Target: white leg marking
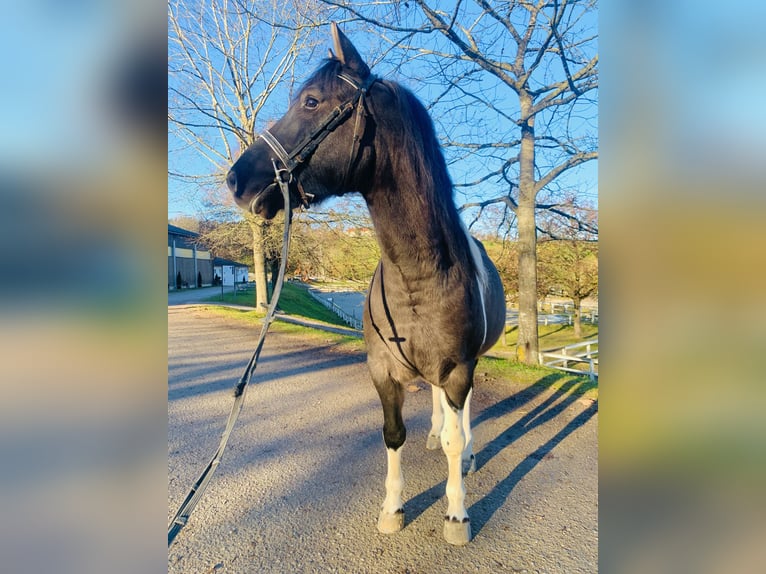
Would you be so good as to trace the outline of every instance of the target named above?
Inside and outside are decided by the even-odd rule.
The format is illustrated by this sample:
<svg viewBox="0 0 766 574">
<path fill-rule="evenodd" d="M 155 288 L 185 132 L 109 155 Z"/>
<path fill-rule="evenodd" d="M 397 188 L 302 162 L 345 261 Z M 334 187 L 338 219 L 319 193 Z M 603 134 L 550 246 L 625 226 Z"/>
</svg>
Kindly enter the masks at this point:
<svg viewBox="0 0 766 574">
<path fill-rule="evenodd" d="M 401 466 L 401 456 L 402 446 L 398 450 L 387 448 L 387 475 L 385 483 L 386 491 L 386 495 L 378 521 L 378 528 L 381 533 L 392 533 L 401 530 L 404 524 L 404 518 L 402 498 L 402 494 L 404 483 L 403 474 Z"/>
<path fill-rule="evenodd" d="M 387 475 L 385 483 L 386 489 L 386 496 L 383 506 L 384 512 L 393 513 L 403 508 L 402 497 L 401 499 L 404 484 L 404 480 L 401 465 L 401 457 L 402 447 L 396 450 L 387 448 L 387 458 L 388 466 Z"/>
<path fill-rule="evenodd" d="M 449 544 L 460 545 L 467 544 L 471 538 L 471 531 L 470 522 L 464 505 L 465 495 L 465 489 L 463 481 L 461 457 L 466 444 L 463 429 L 463 411 L 455 412 L 449 405 L 446 398 L 446 394 L 442 390 L 441 397 L 445 420 L 441 435 L 442 447 L 447 457 L 448 465 L 448 476 L 446 488 L 448 507 L 444 525 L 444 537 Z"/>
<path fill-rule="evenodd" d="M 448 476 L 446 490 L 448 501 L 447 517 L 461 522 L 467 515 L 464 505 L 465 490 L 462 475 L 461 457 L 465 446 L 465 439 L 462 424 L 462 411 L 455 412 L 447 402 L 446 394 L 442 389 L 441 397 L 445 420 L 441 435 L 442 447 L 448 460 Z"/>
<path fill-rule="evenodd" d="M 471 426 L 471 411 L 470 404 L 472 396 L 472 388 L 468 394 L 465 403 L 462 418 L 463 431 L 465 438 L 465 446 L 462 453 L 462 470 L 463 474 L 468 474 L 476 471 L 474 452 L 473 454 L 473 442 Z"/>
<path fill-rule="evenodd" d="M 432 450 L 439 448 L 441 441 L 440 436 L 444 421 L 444 415 L 441 403 L 441 398 L 442 390 L 438 387 L 433 385 L 431 386 L 432 394 L 432 406 L 431 429 L 429 432 L 427 440 L 427 449 Z"/>
</svg>

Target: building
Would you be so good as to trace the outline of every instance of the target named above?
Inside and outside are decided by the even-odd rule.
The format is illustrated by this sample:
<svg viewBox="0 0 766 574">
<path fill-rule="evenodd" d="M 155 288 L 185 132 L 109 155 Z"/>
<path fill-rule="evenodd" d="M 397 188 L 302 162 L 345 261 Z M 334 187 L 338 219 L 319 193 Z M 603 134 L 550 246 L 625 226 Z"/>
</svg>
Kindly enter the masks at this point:
<svg viewBox="0 0 766 574">
<path fill-rule="evenodd" d="M 231 286 L 238 283 L 248 282 L 248 269 L 247 265 L 228 260 L 223 258 L 215 257 L 213 261 L 214 277 L 221 278 L 224 286 Z"/>
<path fill-rule="evenodd" d="M 196 243 L 199 234 L 168 224 L 168 288 L 172 290 L 180 287 L 182 288 L 212 285 L 214 274 L 212 254 L 204 247 Z"/>
</svg>

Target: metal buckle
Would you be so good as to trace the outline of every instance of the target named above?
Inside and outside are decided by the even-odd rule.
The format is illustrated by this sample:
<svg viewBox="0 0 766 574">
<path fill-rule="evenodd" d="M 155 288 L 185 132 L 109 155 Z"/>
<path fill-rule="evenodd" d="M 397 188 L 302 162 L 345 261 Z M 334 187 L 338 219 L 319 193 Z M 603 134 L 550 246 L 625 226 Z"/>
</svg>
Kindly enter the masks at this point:
<svg viewBox="0 0 766 574">
<path fill-rule="evenodd" d="M 271 158 L 272 163 L 275 173 L 275 179 L 280 185 L 284 184 L 288 185 L 294 181 L 293 173 L 286 168 L 278 168 L 276 162 L 276 158 Z"/>
</svg>

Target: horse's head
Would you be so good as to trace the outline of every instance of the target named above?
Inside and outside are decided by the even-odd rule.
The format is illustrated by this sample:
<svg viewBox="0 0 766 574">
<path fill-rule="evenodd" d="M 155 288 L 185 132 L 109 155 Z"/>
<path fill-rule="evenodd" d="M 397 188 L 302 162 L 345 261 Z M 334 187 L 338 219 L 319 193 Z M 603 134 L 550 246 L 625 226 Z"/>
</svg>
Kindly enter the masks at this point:
<svg viewBox="0 0 766 574">
<path fill-rule="evenodd" d="M 358 189 L 355 184 L 370 162 L 371 151 L 364 146 L 374 129 L 365 118 L 365 95 L 374 79 L 368 67 L 352 44 L 333 22 L 332 31 L 335 52 L 306 82 L 284 116 L 255 140 L 236 161 L 227 175 L 226 182 L 240 207 L 269 219 L 284 207 L 284 200 L 276 180 L 275 167 L 284 181 L 289 181 L 292 208 L 321 200 L 329 196 Z"/>
</svg>

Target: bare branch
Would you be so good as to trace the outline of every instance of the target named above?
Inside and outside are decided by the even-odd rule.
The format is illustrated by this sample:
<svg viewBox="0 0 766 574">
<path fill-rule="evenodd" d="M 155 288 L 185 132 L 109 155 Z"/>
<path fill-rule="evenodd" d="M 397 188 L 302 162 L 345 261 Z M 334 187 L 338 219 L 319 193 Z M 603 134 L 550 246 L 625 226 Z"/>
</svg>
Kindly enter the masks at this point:
<svg viewBox="0 0 766 574">
<path fill-rule="evenodd" d="M 515 91 L 519 91 L 518 80 L 508 73 L 513 71 L 512 66 L 504 62 L 493 61 L 488 58 L 478 50 L 472 38 L 470 38 L 470 45 L 459 36 L 453 27 L 449 26 L 442 20 L 440 16 L 427 5 L 424 0 L 415 0 L 434 28 L 445 36 L 467 56 L 471 60 L 475 62 L 484 69 L 501 80 Z"/>
<path fill-rule="evenodd" d="M 539 178 L 535 184 L 535 190 L 538 192 L 547 186 L 552 181 L 563 173 L 588 161 L 594 160 L 598 158 L 598 151 L 593 151 L 591 152 L 583 152 L 570 156 L 567 160 L 548 171 L 543 177 Z"/>
</svg>

